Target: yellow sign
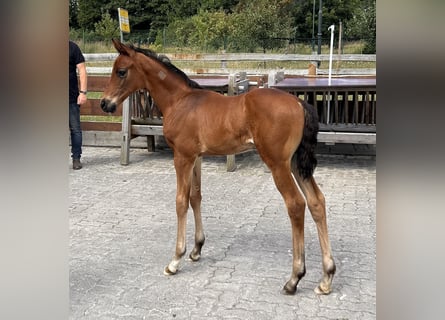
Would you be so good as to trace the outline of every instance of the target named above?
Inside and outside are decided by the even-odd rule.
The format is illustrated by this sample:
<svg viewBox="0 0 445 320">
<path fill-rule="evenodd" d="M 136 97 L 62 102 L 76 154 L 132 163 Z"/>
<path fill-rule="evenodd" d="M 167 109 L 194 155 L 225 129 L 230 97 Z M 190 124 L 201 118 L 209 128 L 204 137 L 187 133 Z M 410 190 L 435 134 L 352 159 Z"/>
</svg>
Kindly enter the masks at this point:
<svg viewBox="0 0 445 320">
<path fill-rule="evenodd" d="M 128 15 L 128 11 L 124 9 L 120 8 L 118 8 L 119 24 L 121 32 L 130 33 L 130 28 Z"/>
</svg>

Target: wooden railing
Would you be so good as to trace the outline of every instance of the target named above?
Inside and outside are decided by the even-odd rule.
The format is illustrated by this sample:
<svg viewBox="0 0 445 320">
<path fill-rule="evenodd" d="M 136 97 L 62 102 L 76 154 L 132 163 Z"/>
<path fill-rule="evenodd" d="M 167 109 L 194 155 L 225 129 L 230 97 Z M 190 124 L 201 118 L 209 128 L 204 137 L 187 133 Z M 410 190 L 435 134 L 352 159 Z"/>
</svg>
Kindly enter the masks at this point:
<svg viewBox="0 0 445 320">
<path fill-rule="evenodd" d="M 252 53 L 241 53 L 207 54 L 182 54 L 184 53 L 170 54 L 167 53 L 166 56 L 173 61 L 254 61 L 329 61 L 330 55 L 328 54 L 274 54 Z M 333 54 L 333 61 L 341 60 L 342 61 L 365 61 L 376 62 L 376 54 Z M 98 54 L 84 54 L 86 61 L 112 61 L 116 59 L 119 53 L 100 53 Z"/>
<path fill-rule="evenodd" d="M 308 62 L 325 62 L 329 61 L 329 54 L 272 54 L 250 53 L 227 53 L 225 54 L 165 54 L 173 63 L 186 62 L 194 62 L 200 65 L 196 67 L 186 67 L 181 69 L 188 74 L 221 74 L 245 72 L 248 74 L 263 73 L 269 73 L 266 66 L 268 62 Z M 376 55 L 360 54 L 336 54 L 332 56 L 336 66 L 341 62 L 376 62 Z M 351 68 L 343 69 L 334 67 L 333 74 L 366 75 L 376 75 L 375 68 Z M 116 53 L 105 53 L 101 54 L 85 54 L 86 62 L 112 61 L 119 55 Z M 248 67 L 228 67 L 228 63 L 233 62 L 254 62 L 258 62 L 258 68 L 253 69 Z M 111 71 L 111 67 L 94 67 L 92 66 L 88 68 L 90 73 L 101 74 L 109 74 Z M 303 75 L 307 73 L 307 68 L 297 69 L 292 67 L 284 70 L 286 74 L 297 75 Z M 327 63 L 325 63 L 326 67 L 318 70 L 319 74 L 323 74 L 327 73 Z M 206 66 L 211 62 L 215 62 L 220 67 L 212 67 Z"/>
<path fill-rule="evenodd" d="M 376 106 L 377 102 L 376 77 L 335 77 L 331 79 L 330 85 L 328 77 L 299 77 L 278 73 L 273 77 L 274 81 L 269 80 L 268 86 L 277 88 L 295 95 L 311 104 L 317 109 L 319 120 L 320 131 L 318 137 L 319 141 L 331 144 L 337 143 L 376 144 Z"/>
<path fill-rule="evenodd" d="M 93 98 L 89 97 L 86 104 L 80 108 L 81 116 L 82 116 L 81 127 L 83 131 L 115 131 L 120 132 L 122 127 L 121 121 L 122 115 L 122 104 L 118 106 L 116 112 L 112 114 L 106 114 L 100 107 L 100 98 Z M 88 75 L 88 91 L 91 93 L 102 93 L 108 84 L 110 77 L 105 75 L 100 76 L 96 75 Z M 100 121 L 94 119 L 98 117 L 102 118 L 106 116 L 106 120 L 101 119 Z"/>
</svg>

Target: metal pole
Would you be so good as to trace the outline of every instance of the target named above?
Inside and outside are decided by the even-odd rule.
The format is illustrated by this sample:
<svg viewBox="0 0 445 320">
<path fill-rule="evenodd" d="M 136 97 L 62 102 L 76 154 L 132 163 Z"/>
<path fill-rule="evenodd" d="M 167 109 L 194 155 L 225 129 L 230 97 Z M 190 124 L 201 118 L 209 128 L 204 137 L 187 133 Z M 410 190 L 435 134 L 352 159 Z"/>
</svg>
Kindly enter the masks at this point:
<svg viewBox="0 0 445 320">
<path fill-rule="evenodd" d="M 124 42 L 123 37 L 122 24 L 121 19 L 120 8 L 117 9 L 118 11 L 119 26 L 120 32 L 120 41 L 123 43 Z"/>
<path fill-rule="evenodd" d="M 319 3 L 318 21 L 318 49 L 317 53 L 320 54 L 321 54 L 321 45 L 322 27 L 322 0 L 320 0 Z"/>
<path fill-rule="evenodd" d="M 342 48 L 342 22 L 340 19 L 339 24 L 339 33 L 338 50 L 337 68 L 337 72 L 339 72 L 340 66 L 341 55 L 342 51 L 341 46 Z"/>
<path fill-rule="evenodd" d="M 312 47 L 312 53 L 316 52 L 315 51 L 315 0 L 313 0 L 313 16 L 312 23 L 313 21 L 312 28 L 312 43 L 311 41 Z"/>
<path fill-rule="evenodd" d="M 331 31 L 330 51 L 329 64 L 329 70 L 328 81 L 328 85 L 331 86 L 331 82 L 332 66 L 333 47 L 334 33 L 335 25 L 332 25 L 327 29 Z M 330 117 L 330 105 L 331 97 L 331 93 L 329 90 L 328 95 L 329 97 L 327 109 L 327 124 L 329 123 Z"/>
</svg>

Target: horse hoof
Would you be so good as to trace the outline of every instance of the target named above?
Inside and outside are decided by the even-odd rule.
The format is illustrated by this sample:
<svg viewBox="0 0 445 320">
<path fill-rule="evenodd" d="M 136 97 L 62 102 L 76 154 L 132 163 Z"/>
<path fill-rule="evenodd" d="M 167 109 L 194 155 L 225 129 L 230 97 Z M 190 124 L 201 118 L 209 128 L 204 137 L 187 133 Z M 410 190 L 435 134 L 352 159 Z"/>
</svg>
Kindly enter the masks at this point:
<svg viewBox="0 0 445 320">
<path fill-rule="evenodd" d="M 326 295 L 330 294 L 332 290 L 328 287 L 329 288 L 324 288 L 321 285 L 317 286 L 314 290 L 314 292 L 318 295 Z"/>
<path fill-rule="evenodd" d="M 296 293 L 297 289 L 297 287 L 295 286 L 290 286 L 287 284 L 286 284 L 281 291 L 281 294 L 286 295 L 294 295 Z"/>
<path fill-rule="evenodd" d="M 169 266 L 166 266 L 163 273 L 167 276 L 174 275 L 177 273 L 177 272 L 176 268 L 175 270 L 170 270 Z"/>
<path fill-rule="evenodd" d="M 201 255 L 199 254 L 195 254 L 191 253 L 189 256 L 189 258 L 194 262 L 198 262 L 196 261 L 200 260 Z"/>
</svg>

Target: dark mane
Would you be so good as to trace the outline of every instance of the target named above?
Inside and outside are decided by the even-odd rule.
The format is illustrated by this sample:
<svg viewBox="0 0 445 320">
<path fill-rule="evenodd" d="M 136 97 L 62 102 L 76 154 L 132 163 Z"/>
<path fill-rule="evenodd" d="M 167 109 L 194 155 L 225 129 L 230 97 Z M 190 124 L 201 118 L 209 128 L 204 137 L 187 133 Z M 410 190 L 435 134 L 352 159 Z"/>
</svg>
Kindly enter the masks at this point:
<svg viewBox="0 0 445 320">
<path fill-rule="evenodd" d="M 134 45 L 130 45 L 130 48 L 145 55 L 154 59 L 161 63 L 169 69 L 177 74 L 186 81 L 186 82 L 190 87 L 198 89 L 202 89 L 202 87 L 196 82 L 192 80 L 181 70 L 171 63 L 170 59 L 167 56 L 163 55 L 159 55 L 155 52 L 152 50 L 144 48 L 136 47 Z"/>
</svg>

